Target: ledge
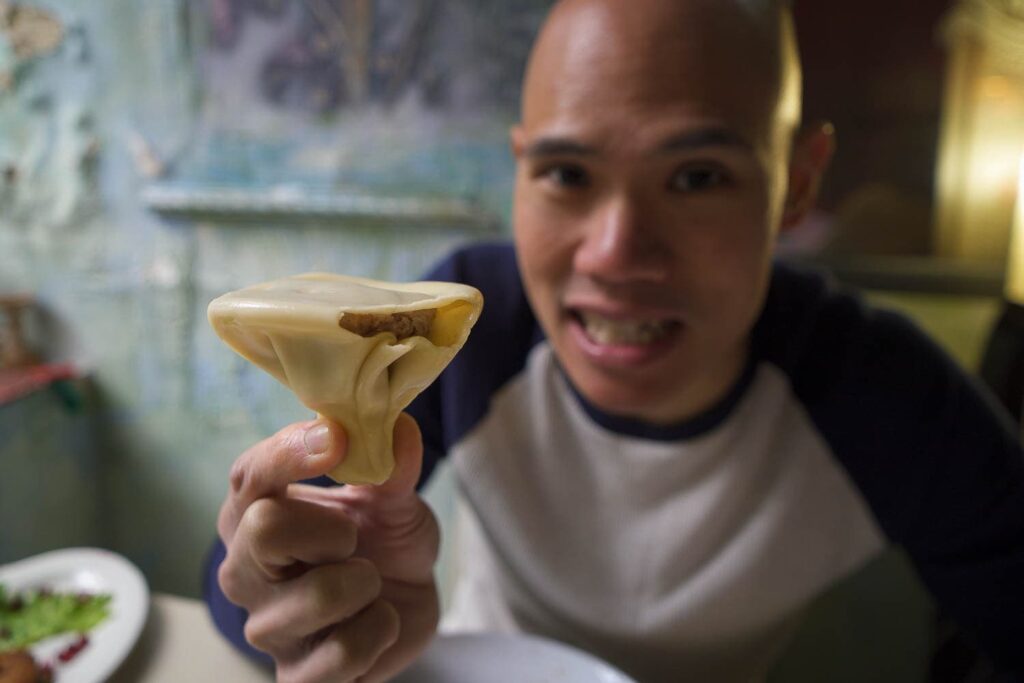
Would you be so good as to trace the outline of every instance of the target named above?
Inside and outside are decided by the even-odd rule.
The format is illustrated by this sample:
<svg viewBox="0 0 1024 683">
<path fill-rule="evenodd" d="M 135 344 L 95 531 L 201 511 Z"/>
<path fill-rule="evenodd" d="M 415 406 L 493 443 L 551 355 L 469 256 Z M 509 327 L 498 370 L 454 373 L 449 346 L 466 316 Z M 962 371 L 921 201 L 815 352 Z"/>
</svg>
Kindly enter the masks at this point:
<svg viewBox="0 0 1024 683">
<path fill-rule="evenodd" d="M 500 224 L 498 217 L 465 200 L 457 198 L 349 193 L 342 192 L 312 191 L 293 185 L 256 188 L 181 185 L 170 183 L 153 183 L 142 191 L 142 201 L 150 209 L 165 216 L 192 219 L 209 219 L 230 222 L 247 222 L 275 220 L 327 223 L 348 223 L 359 221 L 406 226 L 410 224 L 469 228 L 492 233 Z"/>
<path fill-rule="evenodd" d="M 1001 269 L 989 264 L 970 263 L 924 256 L 787 257 L 782 259 L 806 264 L 829 271 L 839 282 L 861 289 L 868 290 L 963 296 L 1003 297 L 1004 275 Z"/>
</svg>

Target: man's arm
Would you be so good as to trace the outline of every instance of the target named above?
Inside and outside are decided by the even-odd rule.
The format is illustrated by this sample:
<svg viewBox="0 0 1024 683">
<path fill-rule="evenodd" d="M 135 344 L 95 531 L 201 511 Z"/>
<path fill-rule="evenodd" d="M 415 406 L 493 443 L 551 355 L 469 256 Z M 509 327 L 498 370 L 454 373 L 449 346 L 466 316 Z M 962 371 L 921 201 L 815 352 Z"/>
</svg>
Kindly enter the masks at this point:
<svg viewBox="0 0 1024 683">
<path fill-rule="evenodd" d="M 876 520 L 889 539 L 905 548 L 935 600 L 995 663 L 1024 677 L 1024 649 L 1020 634 L 1024 633 L 1024 456 L 1016 426 L 991 394 L 902 315 L 870 308 L 857 297 L 833 287 L 819 275 L 779 263 L 754 340 L 756 353 L 783 370 L 813 423 L 867 501 Z"/>
</svg>

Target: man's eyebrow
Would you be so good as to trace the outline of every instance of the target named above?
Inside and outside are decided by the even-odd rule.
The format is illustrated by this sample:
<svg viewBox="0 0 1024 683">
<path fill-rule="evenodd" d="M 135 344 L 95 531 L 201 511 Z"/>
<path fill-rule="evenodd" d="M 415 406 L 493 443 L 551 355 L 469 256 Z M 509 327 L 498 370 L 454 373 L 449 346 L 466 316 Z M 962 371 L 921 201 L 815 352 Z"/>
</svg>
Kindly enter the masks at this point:
<svg viewBox="0 0 1024 683">
<path fill-rule="evenodd" d="M 529 144 L 525 150 L 525 155 L 531 158 L 557 156 L 588 156 L 597 154 L 597 148 L 576 141 L 569 138 L 555 137 L 541 137 Z"/>
<path fill-rule="evenodd" d="M 753 150 L 753 145 L 747 140 L 733 131 L 727 128 L 717 126 L 687 131 L 671 136 L 657 146 L 656 151 L 660 153 L 672 153 L 710 147 L 733 147 L 749 151 Z"/>
</svg>

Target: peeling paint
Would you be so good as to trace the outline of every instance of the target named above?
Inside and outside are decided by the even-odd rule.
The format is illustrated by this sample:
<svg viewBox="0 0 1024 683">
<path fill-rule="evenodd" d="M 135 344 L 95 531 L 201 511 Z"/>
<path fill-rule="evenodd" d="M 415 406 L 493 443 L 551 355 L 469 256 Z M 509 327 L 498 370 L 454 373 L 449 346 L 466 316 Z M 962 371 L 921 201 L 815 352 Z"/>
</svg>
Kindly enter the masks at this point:
<svg viewBox="0 0 1024 683">
<path fill-rule="evenodd" d="M 85 45 L 82 27 L 72 22 L 72 31 L 65 32 L 65 22 L 55 13 L 25 4 L 0 0 L 0 73 L 7 74 L 0 79 L 7 92 L 0 92 L 0 166 L 5 173 L 0 186 L 0 228 L 5 221 L 22 227 L 26 232 L 51 234 L 53 230 L 68 226 L 80 226 L 99 213 L 94 198 L 97 192 L 97 171 L 100 160 L 101 144 L 95 130 L 94 101 L 89 91 L 94 76 L 79 51 L 74 54 L 62 49 L 66 37 L 73 37 L 72 44 Z"/>
<path fill-rule="evenodd" d="M 12 3 L 7 0 L 0 0 L 0 96 L 13 89 L 20 72 L 24 70 L 33 59 L 44 56 L 56 50 L 61 44 L 64 38 L 64 27 L 54 15 L 44 10 L 26 5 Z"/>
<path fill-rule="evenodd" d="M 26 60 L 53 52 L 62 41 L 64 36 L 64 28 L 60 21 L 51 13 L 39 8 L 6 0 L 0 0 L 0 31 L 18 59 Z"/>
</svg>

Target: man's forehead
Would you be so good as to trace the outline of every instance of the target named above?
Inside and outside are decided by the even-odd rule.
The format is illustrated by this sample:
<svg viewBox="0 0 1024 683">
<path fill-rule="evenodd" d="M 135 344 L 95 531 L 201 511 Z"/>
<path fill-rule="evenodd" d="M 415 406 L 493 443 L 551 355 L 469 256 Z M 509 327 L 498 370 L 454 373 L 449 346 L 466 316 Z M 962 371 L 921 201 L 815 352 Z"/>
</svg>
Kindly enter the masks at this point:
<svg viewBox="0 0 1024 683">
<path fill-rule="evenodd" d="M 724 13 L 739 12 L 748 20 L 764 28 L 770 28 L 779 11 L 792 10 L 793 0 L 668 0 L 665 4 L 670 10 L 685 10 L 706 8 Z M 614 7 L 623 0 L 557 0 L 550 18 L 557 18 L 556 11 L 573 11 L 583 8 L 599 7 L 603 4 Z M 656 5 L 662 0 L 638 0 L 631 4 L 630 13 L 658 11 Z"/>
<path fill-rule="evenodd" d="M 618 0 L 568 0 L 558 5 L 543 30 L 532 53 L 523 92 L 523 123 L 529 127 L 582 118 L 617 119 L 670 117 L 680 111 L 717 119 L 738 130 L 760 128 L 772 118 L 778 100 L 780 72 L 771 44 L 730 0 L 639 0 L 636 5 Z"/>
<path fill-rule="evenodd" d="M 534 57 L 542 57 L 544 61 L 558 61 L 574 54 L 587 55 L 591 58 L 607 55 L 621 61 L 633 55 L 637 60 L 656 60 L 678 56 L 678 52 L 703 54 L 715 49 L 719 60 L 731 55 L 730 61 L 743 61 L 753 67 L 778 53 L 779 9 L 776 0 L 605 0 L 561 0 L 551 12 L 534 47 Z"/>
<path fill-rule="evenodd" d="M 715 122 L 693 123 L 659 133 L 639 135 L 622 134 L 596 135 L 587 129 L 535 130 L 529 138 L 523 140 L 522 152 L 525 158 L 540 160 L 548 158 L 584 157 L 638 157 L 671 159 L 681 154 L 702 153 L 712 149 L 748 156 L 757 156 L 759 151 L 750 139 L 733 129 Z"/>
</svg>

